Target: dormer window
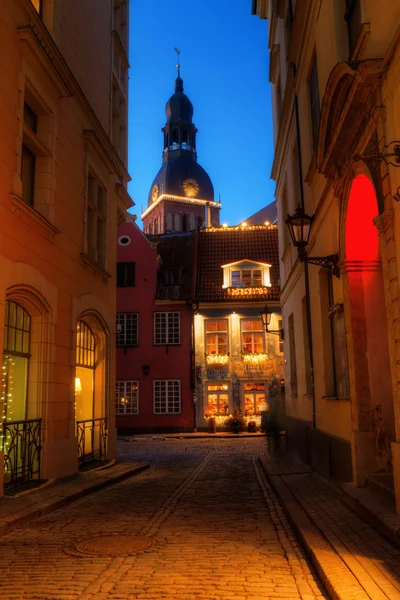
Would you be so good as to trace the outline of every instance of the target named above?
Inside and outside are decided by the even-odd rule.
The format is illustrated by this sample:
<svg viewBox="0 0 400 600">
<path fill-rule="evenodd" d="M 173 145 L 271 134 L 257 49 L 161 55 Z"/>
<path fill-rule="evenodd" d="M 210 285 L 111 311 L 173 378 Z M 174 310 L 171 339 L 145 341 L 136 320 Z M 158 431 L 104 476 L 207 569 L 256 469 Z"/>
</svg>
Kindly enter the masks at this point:
<svg viewBox="0 0 400 600">
<path fill-rule="evenodd" d="M 270 264 L 246 260 L 234 262 L 222 266 L 223 272 L 223 288 L 254 288 L 269 287 L 271 286 L 270 279 Z"/>
</svg>

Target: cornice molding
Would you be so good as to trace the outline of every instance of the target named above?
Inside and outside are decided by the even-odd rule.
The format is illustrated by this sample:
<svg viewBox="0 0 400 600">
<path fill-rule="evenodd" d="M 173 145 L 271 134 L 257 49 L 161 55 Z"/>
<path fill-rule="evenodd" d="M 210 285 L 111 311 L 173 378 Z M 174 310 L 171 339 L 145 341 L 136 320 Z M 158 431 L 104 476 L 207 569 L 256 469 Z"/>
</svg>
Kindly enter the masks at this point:
<svg viewBox="0 0 400 600">
<path fill-rule="evenodd" d="M 115 150 L 115 149 L 107 135 L 103 131 L 90 129 L 92 130 L 83 130 L 84 137 L 93 147 L 104 161 L 106 162 L 111 172 L 115 172 L 119 177 L 125 181 L 131 180 L 130 179 L 129 175 L 122 161 Z"/>
<path fill-rule="evenodd" d="M 56 235 L 61 233 L 59 229 L 33 207 L 26 202 L 21 197 L 14 193 L 10 193 L 11 205 L 11 210 L 14 215 L 20 218 L 23 214 L 27 217 L 26 221 L 28 225 L 32 226 L 32 220 L 41 226 L 41 234 L 51 242 L 53 242 Z"/>
<path fill-rule="evenodd" d="M 104 284 L 107 284 L 112 275 L 99 265 L 87 254 L 82 252 L 80 255 L 81 257 L 81 264 L 83 268 L 91 271 L 94 276 L 100 276 L 103 280 Z"/>
</svg>

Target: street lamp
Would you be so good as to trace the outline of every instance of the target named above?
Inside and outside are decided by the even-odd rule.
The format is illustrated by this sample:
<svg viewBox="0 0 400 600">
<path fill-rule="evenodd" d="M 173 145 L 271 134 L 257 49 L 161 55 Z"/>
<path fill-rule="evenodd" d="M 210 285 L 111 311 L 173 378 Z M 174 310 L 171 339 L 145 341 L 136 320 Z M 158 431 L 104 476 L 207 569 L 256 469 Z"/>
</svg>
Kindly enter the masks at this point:
<svg viewBox="0 0 400 600">
<path fill-rule="evenodd" d="M 313 264 L 329 269 L 335 277 L 340 277 L 340 271 L 338 265 L 339 258 L 338 254 L 334 254 L 323 257 L 309 257 L 306 251 L 306 248 L 309 242 L 311 227 L 315 217 L 307 215 L 302 207 L 298 207 L 294 214 L 287 216 L 286 221 L 293 245 L 297 247 L 299 260 L 302 262 Z"/>
<path fill-rule="evenodd" d="M 272 313 L 269 311 L 267 306 L 265 306 L 264 311 L 261 311 L 261 316 L 264 327 L 266 332 L 272 334 L 279 335 L 282 340 L 284 340 L 284 332 L 283 328 L 276 330 L 270 330 L 269 327 L 271 320 Z"/>
</svg>

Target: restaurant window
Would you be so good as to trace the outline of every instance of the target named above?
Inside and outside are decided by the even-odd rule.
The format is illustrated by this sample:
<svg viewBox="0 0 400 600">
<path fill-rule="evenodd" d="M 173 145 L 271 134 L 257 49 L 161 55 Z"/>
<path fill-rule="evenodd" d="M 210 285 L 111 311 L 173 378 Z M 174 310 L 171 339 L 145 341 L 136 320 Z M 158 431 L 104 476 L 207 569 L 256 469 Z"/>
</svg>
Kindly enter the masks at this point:
<svg viewBox="0 0 400 600">
<path fill-rule="evenodd" d="M 244 382 L 244 411 L 246 415 L 258 415 L 262 411 L 267 409 L 265 386 L 264 382 Z"/>
<path fill-rule="evenodd" d="M 229 409 L 229 389 L 227 383 L 217 382 L 207 383 L 207 396 L 206 415 L 211 416 L 228 415 Z"/>
</svg>

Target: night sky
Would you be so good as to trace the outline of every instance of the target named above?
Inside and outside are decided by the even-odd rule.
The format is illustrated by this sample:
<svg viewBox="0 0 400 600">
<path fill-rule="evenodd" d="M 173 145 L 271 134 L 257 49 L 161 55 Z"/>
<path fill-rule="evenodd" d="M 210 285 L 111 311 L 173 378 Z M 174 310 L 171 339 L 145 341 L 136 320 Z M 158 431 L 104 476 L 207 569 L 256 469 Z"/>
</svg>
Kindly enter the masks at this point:
<svg viewBox="0 0 400 600">
<path fill-rule="evenodd" d="M 181 76 L 184 82 L 184 90 L 194 105 L 193 121 L 199 131 L 197 135 L 198 161 L 209 174 L 213 183 L 216 201 L 220 195 L 222 203 L 221 221 L 233 225 L 241 222 L 274 199 L 274 183 L 270 178 L 273 154 L 273 141 L 270 85 L 268 81 L 267 22 L 251 15 L 251 0 L 131 0 L 130 7 L 129 162 L 129 170 L 132 180 L 128 188 L 136 205 L 131 211 L 139 217 L 137 223 L 141 226 L 140 214 L 145 206 L 152 181 L 161 166 L 163 139 L 161 128 L 166 124 L 165 104 L 174 91 L 174 82 L 177 75 L 175 47 L 180 48 Z"/>
</svg>

